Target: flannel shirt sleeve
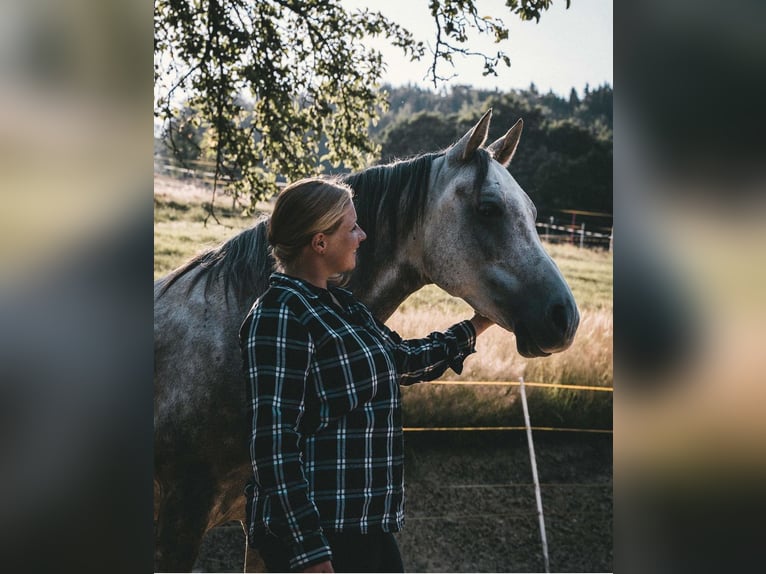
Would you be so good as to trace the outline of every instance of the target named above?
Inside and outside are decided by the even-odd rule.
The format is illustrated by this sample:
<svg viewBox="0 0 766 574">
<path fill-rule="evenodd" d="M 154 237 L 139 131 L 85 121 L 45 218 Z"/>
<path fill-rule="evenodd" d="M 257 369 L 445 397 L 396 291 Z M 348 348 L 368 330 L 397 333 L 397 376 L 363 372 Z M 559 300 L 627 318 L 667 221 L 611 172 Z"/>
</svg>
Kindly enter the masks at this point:
<svg viewBox="0 0 766 574">
<path fill-rule="evenodd" d="M 304 400 L 308 370 L 314 348 L 309 332 L 285 304 L 272 308 L 262 308 L 254 312 L 249 324 L 243 330 L 243 355 L 247 378 L 252 390 L 253 424 L 250 447 L 256 483 L 267 500 L 265 521 L 269 530 L 283 541 L 290 552 L 290 566 L 297 569 L 332 559 L 330 548 L 321 528 L 319 513 L 309 494 L 309 488 L 301 460 L 299 425 L 304 412 Z"/>
<path fill-rule="evenodd" d="M 466 320 L 456 324 L 443 332 L 434 332 L 425 338 L 404 340 L 395 332 L 376 320 L 377 325 L 394 344 L 397 369 L 400 376 L 400 384 L 405 385 L 423 381 L 430 381 L 438 378 L 450 367 L 458 374 L 462 373 L 464 359 L 469 355 L 475 352 L 476 332 L 471 322 Z"/>
</svg>

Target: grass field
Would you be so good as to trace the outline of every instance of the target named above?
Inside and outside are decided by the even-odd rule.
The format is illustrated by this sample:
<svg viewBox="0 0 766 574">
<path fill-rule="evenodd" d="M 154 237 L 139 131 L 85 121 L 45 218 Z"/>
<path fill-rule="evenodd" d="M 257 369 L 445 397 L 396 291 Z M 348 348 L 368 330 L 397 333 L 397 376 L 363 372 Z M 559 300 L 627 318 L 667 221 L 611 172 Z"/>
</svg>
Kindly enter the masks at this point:
<svg viewBox="0 0 766 574">
<path fill-rule="evenodd" d="M 518 381 L 521 376 L 527 381 L 566 384 L 613 386 L 612 353 L 612 252 L 584 249 L 568 244 L 545 244 L 546 249 L 557 263 L 574 293 L 581 315 L 580 327 L 570 350 L 546 358 L 526 359 L 517 354 L 514 335 L 494 326 L 479 338 L 476 353 L 466 360 L 463 373 L 459 376 L 449 370 L 441 380 L 488 381 Z M 196 253 L 220 243 L 253 224 L 254 217 L 243 217 L 240 209 L 225 197 L 216 202 L 217 222 L 210 218 L 205 226 L 204 203 L 210 199 L 210 192 L 182 182 L 158 176 L 155 180 L 155 248 L 154 277 L 161 277 Z M 517 387 L 417 385 L 404 391 L 405 425 L 412 426 L 462 424 L 473 424 L 485 426 L 517 424 L 521 417 Z M 557 426 L 588 425 L 611 426 L 612 393 L 589 391 L 552 390 L 529 388 L 528 393 L 536 424 Z M 434 285 L 429 285 L 410 296 L 386 323 L 405 338 L 423 336 L 434 330 L 440 330 L 471 316 L 472 311 L 466 303 L 451 296 Z M 265 213 L 269 205 L 261 205 Z"/>
</svg>

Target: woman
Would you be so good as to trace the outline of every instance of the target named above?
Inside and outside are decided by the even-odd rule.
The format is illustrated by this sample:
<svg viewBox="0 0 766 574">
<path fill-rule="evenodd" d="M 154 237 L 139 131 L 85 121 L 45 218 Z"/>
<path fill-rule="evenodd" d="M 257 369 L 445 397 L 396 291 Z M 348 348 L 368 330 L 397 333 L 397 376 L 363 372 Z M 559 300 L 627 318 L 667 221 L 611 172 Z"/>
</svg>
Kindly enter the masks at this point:
<svg viewBox="0 0 766 574">
<path fill-rule="evenodd" d="M 269 289 L 256 301 L 239 331 L 245 367 L 252 394 L 253 424 L 250 447 L 254 473 L 248 508 L 250 536 L 270 571 L 334 572 L 403 572 L 401 557 L 393 534 L 403 526 L 403 459 L 400 384 L 436 379 L 450 366 L 460 373 L 463 359 L 474 350 L 475 337 L 490 325 L 489 320 L 478 315 L 424 339 L 405 341 L 381 323 L 350 292 L 335 285 L 344 274 L 355 269 L 357 249 L 367 236 L 357 223 L 350 187 L 317 178 L 292 183 L 279 195 L 269 224 L 268 239 L 279 270 L 271 276 Z"/>
</svg>

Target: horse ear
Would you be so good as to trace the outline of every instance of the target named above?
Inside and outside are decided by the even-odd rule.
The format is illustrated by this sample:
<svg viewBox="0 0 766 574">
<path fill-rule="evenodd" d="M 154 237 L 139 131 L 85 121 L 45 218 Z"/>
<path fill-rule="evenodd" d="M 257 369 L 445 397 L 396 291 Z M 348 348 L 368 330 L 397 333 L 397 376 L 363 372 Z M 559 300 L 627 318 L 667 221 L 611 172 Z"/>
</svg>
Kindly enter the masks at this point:
<svg viewBox="0 0 766 574">
<path fill-rule="evenodd" d="M 491 144 L 487 149 L 499 163 L 505 167 L 510 163 L 518 145 L 523 127 L 523 120 L 519 119 L 505 135 Z"/>
<path fill-rule="evenodd" d="M 447 151 L 447 157 L 450 161 L 459 162 L 465 161 L 471 158 L 476 150 L 483 145 L 487 137 L 492 111 L 491 107 L 481 118 L 475 126 Z"/>
</svg>

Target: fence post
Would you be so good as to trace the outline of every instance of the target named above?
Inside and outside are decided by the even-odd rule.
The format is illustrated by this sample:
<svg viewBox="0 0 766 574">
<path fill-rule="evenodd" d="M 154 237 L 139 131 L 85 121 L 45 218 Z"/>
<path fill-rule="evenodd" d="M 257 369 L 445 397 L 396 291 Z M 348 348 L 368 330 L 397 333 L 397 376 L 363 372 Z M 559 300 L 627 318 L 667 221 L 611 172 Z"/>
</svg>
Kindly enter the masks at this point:
<svg viewBox="0 0 766 574">
<path fill-rule="evenodd" d="M 580 248 L 583 248 L 585 232 L 585 223 L 583 222 L 581 223 L 580 236 Z"/>
<path fill-rule="evenodd" d="M 575 244 L 575 228 L 576 214 L 572 212 L 572 218 L 570 226 L 570 240 L 573 245 Z"/>
<path fill-rule="evenodd" d="M 545 570 L 546 573 L 550 572 L 549 565 L 548 550 L 541 496 L 540 485 L 537 470 L 535 454 L 532 436 L 531 424 L 529 414 L 525 389 L 524 378 L 520 376 L 520 391 L 525 422 L 533 477 L 538 514 Z"/>
</svg>

